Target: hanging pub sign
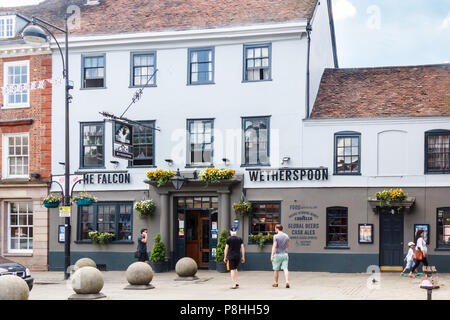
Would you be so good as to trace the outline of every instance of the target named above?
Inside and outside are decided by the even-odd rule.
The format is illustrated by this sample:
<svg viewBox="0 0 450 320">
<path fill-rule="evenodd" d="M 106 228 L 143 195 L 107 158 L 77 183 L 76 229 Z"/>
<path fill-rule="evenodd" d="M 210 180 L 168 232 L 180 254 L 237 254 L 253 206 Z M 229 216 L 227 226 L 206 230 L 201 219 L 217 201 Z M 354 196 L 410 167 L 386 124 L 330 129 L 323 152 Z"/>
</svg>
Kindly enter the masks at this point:
<svg viewBox="0 0 450 320">
<path fill-rule="evenodd" d="M 129 151 L 132 146 L 132 138 L 133 128 L 131 124 L 126 123 L 119 121 L 113 121 L 113 156 L 118 158 L 122 158 L 128 160 L 133 160 L 133 154 Z"/>
<path fill-rule="evenodd" d="M 316 168 L 281 168 L 271 169 L 247 168 L 249 178 L 251 182 L 259 182 L 282 181 L 300 181 L 307 180 L 311 181 L 314 180 L 319 181 L 324 180 L 328 180 L 328 168 L 322 167 Z"/>
</svg>

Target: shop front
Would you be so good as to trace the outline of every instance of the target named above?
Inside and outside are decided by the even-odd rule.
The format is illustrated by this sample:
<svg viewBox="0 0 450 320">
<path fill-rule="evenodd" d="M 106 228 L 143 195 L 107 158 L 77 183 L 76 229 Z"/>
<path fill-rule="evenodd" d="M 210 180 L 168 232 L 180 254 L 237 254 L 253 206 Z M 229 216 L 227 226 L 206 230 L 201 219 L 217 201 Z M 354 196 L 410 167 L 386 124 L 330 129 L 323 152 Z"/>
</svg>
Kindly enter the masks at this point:
<svg viewBox="0 0 450 320">
<path fill-rule="evenodd" d="M 215 256 L 218 238 L 222 230 L 228 230 L 231 224 L 238 224 L 238 235 L 243 238 L 246 249 L 246 262 L 240 267 L 245 270 L 271 270 L 270 254 L 272 242 L 269 238 L 260 246 L 254 238 L 260 234 L 266 236 L 274 233 L 275 224 L 281 223 L 291 240 L 289 251 L 289 269 L 293 271 L 344 272 L 366 272 L 372 265 L 384 271 L 396 271 L 403 267 L 403 259 L 408 249 L 407 243 L 414 240 L 414 233 L 419 228 L 425 229 L 428 243 L 429 261 L 441 272 L 450 272 L 450 204 L 448 198 L 450 191 L 449 187 L 403 187 L 408 196 L 401 204 L 386 205 L 375 199 L 374 195 L 387 187 L 318 187 L 325 184 L 324 174 L 311 175 L 311 181 L 315 186 L 279 186 L 275 175 L 272 184 L 244 181 L 244 176 L 239 173 L 233 179 L 207 184 L 188 172 L 182 172 L 185 182 L 179 190 L 170 182 L 159 187 L 155 181 L 146 181 L 147 189 L 135 190 L 126 189 L 126 184 L 116 184 L 114 190 L 101 183 L 88 185 L 98 201 L 89 207 L 72 206 L 72 238 L 71 253 L 72 263 L 82 257 L 90 257 L 107 270 L 124 270 L 136 260 L 133 256 L 141 228 L 149 228 L 148 252 L 152 249 L 155 237 L 160 234 L 165 247 L 169 268 L 173 270 L 177 261 L 183 257 L 192 257 L 201 269 L 216 270 Z M 65 219 L 59 217 L 56 209 L 50 209 L 49 262 L 51 270 L 61 270 L 64 260 L 64 244 L 61 240 L 59 228 Z M 156 208 L 152 216 L 142 218 L 134 208 L 135 203 L 145 199 L 154 199 Z M 94 230 L 108 231 L 115 234 L 114 240 L 107 244 L 93 244 L 87 233 Z M 232 207 L 243 197 L 252 204 L 252 212 L 247 215 L 236 215 Z M 96 176 L 90 182 L 108 181 Z"/>
</svg>

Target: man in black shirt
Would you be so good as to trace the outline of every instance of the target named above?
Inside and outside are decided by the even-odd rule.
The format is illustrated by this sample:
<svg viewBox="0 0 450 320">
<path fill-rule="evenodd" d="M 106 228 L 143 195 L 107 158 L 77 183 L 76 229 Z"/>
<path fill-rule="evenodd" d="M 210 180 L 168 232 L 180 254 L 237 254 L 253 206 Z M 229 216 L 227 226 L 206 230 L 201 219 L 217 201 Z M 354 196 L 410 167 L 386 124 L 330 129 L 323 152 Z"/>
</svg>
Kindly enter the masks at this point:
<svg viewBox="0 0 450 320">
<path fill-rule="evenodd" d="M 235 226 L 232 226 L 230 229 L 231 236 L 227 239 L 224 254 L 224 262 L 229 264 L 229 268 L 231 271 L 231 277 L 233 284 L 232 289 L 236 289 L 239 286 L 237 282 L 238 275 L 238 271 L 237 269 L 241 260 L 243 264 L 245 261 L 245 251 L 242 239 L 237 236 L 237 230 Z M 241 249 L 242 251 L 242 259 L 241 256 Z"/>
<path fill-rule="evenodd" d="M 148 229 L 142 229 L 141 232 L 141 234 L 138 239 L 138 245 L 137 250 L 139 253 L 139 261 L 147 263 L 149 262 L 149 256 L 147 250 L 147 243 Z"/>
</svg>

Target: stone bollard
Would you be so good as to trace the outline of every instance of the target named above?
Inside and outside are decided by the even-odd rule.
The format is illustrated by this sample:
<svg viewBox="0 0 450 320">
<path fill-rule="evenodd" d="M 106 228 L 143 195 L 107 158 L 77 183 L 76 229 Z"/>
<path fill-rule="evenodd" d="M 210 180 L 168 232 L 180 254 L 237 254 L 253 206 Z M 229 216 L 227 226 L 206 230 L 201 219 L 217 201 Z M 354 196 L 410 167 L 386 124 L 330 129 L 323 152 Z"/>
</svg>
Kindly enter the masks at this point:
<svg viewBox="0 0 450 320">
<path fill-rule="evenodd" d="M 144 262 L 135 262 L 128 267 L 126 273 L 126 277 L 129 285 L 124 288 L 126 290 L 145 290 L 152 289 L 155 287 L 150 284 L 153 278 L 154 273 L 150 265 Z"/>
<path fill-rule="evenodd" d="M 0 300 L 28 300 L 29 294 L 29 288 L 26 282 L 21 278 L 17 276 L 13 275 L 5 275 L 0 277 Z"/>
<path fill-rule="evenodd" d="M 176 263 L 175 270 L 178 276 L 179 277 L 174 280 L 179 281 L 187 281 L 198 280 L 199 278 L 195 275 L 198 269 L 197 263 L 193 259 L 188 257 L 185 257 L 181 259 Z"/>
<path fill-rule="evenodd" d="M 89 300 L 96 299 L 105 298 L 106 296 L 100 292 L 102 290 L 104 283 L 103 276 L 99 270 L 93 267 L 89 266 L 84 266 L 86 267 L 79 268 L 74 274 L 72 278 L 72 288 L 77 293 L 72 295 L 67 299 L 72 300 Z"/>
<path fill-rule="evenodd" d="M 79 269 L 83 267 L 89 266 L 92 267 L 97 268 L 95 261 L 89 258 L 82 258 L 78 260 L 77 261 L 74 266 L 73 271 L 77 271 Z"/>
</svg>

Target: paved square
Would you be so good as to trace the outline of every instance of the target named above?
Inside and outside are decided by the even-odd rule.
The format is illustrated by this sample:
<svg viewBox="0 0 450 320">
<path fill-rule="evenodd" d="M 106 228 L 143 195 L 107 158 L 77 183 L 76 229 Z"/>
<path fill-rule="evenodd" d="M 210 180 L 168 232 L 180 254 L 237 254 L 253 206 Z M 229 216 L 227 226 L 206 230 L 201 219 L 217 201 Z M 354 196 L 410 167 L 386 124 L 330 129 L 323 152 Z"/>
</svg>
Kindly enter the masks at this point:
<svg viewBox="0 0 450 320">
<path fill-rule="evenodd" d="M 379 274 L 379 281 L 370 287 L 370 275 L 362 273 L 352 273 L 290 272 L 290 280 L 291 288 L 285 288 L 282 274 L 279 288 L 271 288 L 273 280 L 272 273 L 267 271 L 243 271 L 239 273 L 239 281 L 240 287 L 236 290 L 231 289 L 230 275 L 206 270 L 199 270 L 197 274 L 199 279 L 195 281 L 174 281 L 177 277 L 176 272 L 156 273 L 151 283 L 156 288 L 149 290 L 123 290 L 128 285 L 124 271 L 112 271 L 102 272 L 105 284 L 101 292 L 112 300 L 267 300 L 273 299 L 288 300 L 427 300 L 427 291 L 419 288 L 420 278 L 413 279 L 402 277 L 397 272 Z M 69 282 L 63 281 L 63 272 L 36 272 L 32 274 L 35 279 L 35 284 L 29 296 L 29 300 L 64 300 L 74 293 Z M 440 288 L 433 290 L 432 300 L 450 300 L 450 274 L 439 274 Z"/>
</svg>

